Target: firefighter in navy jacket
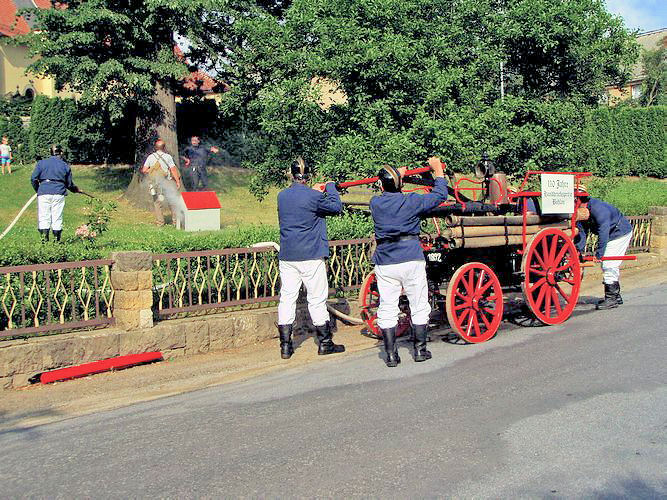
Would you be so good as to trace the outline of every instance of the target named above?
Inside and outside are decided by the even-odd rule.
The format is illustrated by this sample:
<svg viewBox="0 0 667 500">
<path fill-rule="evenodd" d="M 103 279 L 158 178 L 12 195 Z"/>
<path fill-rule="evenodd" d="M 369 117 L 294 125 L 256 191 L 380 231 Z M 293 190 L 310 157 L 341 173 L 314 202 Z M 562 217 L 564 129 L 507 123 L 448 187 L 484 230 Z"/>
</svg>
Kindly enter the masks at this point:
<svg viewBox="0 0 667 500">
<path fill-rule="evenodd" d="M 278 308 L 278 324 L 282 359 L 289 359 L 294 352 L 291 338 L 296 309 L 296 303 L 302 282 L 306 288 L 309 313 L 316 331 L 319 346 L 318 354 L 322 355 L 343 352 L 344 346 L 334 344 L 326 304 L 328 293 L 328 284 L 325 261 L 329 254 L 325 217 L 340 214 L 342 210 L 342 202 L 333 182 L 311 188 L 307 186 L 310 175 L 309 166 L 299 157 L 290 168 L 294 181 L 290 187 L 280 192 L 278 196 L 278 210 L 280 230 L 279 268 L 281 281 L 280 300 Z"/>
<path fill-rule="evenodd" d="M 632 226 L 617 208 L 610 204 L 595 198 L 582 197 L 584 203 L 577 213 L 579 233 L 574 241 L 580 253 L 583 253 L 586 245 L 587 235 L 591 233 L 598 235 L 598 245 L 595 256 L 598 259 L 610 256 L 624 256 L 632 238 Z M 605 292 L 605 298 L 598 303 L 596 308 L 604 310 L 617 307 L 623 303 L 620 293 L 620 270 L 621 260 L 613 260 L 611 261 L 602 261 L 603 281 Z"/>
<path fill-rule="evenodd" d="M 447 182 L 444 176 L 444 168 L 438 157 L 431 157 L 428 162 L 435 176 L 435 185 L 430 193 L 421 195 L 416 193 L 403 194 L 401 191 L 404 168 L 383 167 L 378 174 L 383 193 L 372 198 L 370 207 L 374 223 L 377 246 L 373 259 L 380 298 L 377 323 L 382 333 L 386 355 L 386 365 L 394 368 L 400 361 L 395 344 L 396 330 L 399 312 L 399 298 L 403 289 L 409 301 L 414 331 L 414 360 L 419 362 L 431 359 L 431 353 L 426 349 L 428 321 L 431 309 L 428 299 L 428 290 L 425 259 L 419 240 L 420 224 L 422 216 L 446 200 L 447 196 Z"/>
<path fill-rule="evenodd" d="M 80 192 L 78 188 L 73 182 L 71 168 L 62 158 L 63 151 L 60 145 L 51 145 L 51 156 L 38 162 L 31 176 L 31 183 L 38 196 L 38 229 L 42 236 L 44 242 L 49 240 L 49 231 L 52 230 L 56 240 L 60 241 L 62 232 L 63 218 L 63 212 L 65 204 L 65 198 L 68 190 L 74 193 Z"/>
</svg>

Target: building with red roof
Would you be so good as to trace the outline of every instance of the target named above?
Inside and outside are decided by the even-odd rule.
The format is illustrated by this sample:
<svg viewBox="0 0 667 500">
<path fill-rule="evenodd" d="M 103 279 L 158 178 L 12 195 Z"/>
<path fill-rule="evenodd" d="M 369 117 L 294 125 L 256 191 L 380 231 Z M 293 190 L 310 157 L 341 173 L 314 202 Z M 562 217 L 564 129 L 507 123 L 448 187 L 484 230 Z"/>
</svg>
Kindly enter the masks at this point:
<svg viewBox="0 0 667 500">
<path fill-rule="evenodd" d="M 174 47 L 174 53 L 178 59 L 185 63 L 190 68 L 191 72 L 179 82 L 179 86 L 176 90 L 177 97 L 177 101 L 187 97 L 200 96 L 206 98 L 214 99 L 218 102 L 222 92 L 229 90 L 229 86 L 225 83 L 218 81 L 204 71 L 192 66 L 185 56 L 181 49 L 176 44 Z"/>
<path fill-rule="evenodd" d="M 17 15 L 20 9 L 29 8 L 51 8 L 51 0 L 0 0 L 0 96 L 26 96 L 31 98 L 38 94 L 42 94 L 52 97 L 58 95 L 67 96 L 72 94 L 56 92 L 53 78 L 42 78 L 31 75 L 26 75 L 25 71 L 31 61 L 26 47 L 8 44 L 6 39 L 29 33 L 32 27 L 30 20 Z"/>
<path fill-rule="evenodd" d="M 6 43 L 7 39 L 20 35 L 29 33 L 32 27 L 30 20 L 17 15 L 20 9 L 31 8 L 45 9 L 59 6 L 60 2 L 53 2 L 49 0 L 0 0 L 0 96 L 24 96 L 32 98 L 36 95 L 71 97 L 75 95 L 67 92 L 56 92 L 54 80 L 25 74 L 26 69 L 31 62 L 26 47 Z M 217 81 L 210 75 L 203 71 L 191 67 L 191 73 L 182 79 L 179 86 L 176 90 L 177 98 L 182 97 L 200 96 L 218 99 L 222 92 L 228 90 L 228 85 Z M 176 45 L 174 51 L 176 56 L 190 66 L 183 53 Z"/>
</svg>

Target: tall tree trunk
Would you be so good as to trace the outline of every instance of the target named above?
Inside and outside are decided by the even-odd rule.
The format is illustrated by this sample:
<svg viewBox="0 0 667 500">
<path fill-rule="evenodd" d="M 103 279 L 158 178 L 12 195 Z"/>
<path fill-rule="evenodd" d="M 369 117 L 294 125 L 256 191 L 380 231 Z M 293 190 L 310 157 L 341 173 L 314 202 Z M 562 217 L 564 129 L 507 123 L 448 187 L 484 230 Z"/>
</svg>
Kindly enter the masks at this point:
<svg viewBox="0 0 667 500">
<path fill-rule="evenodd" d="M 145 210 L 152 210 L 153 203 L 148 186 L 144 181 L 144 176 L 139 171 L 148 155 L 154 151 L 155 141 L 160 138 L 166 142 L 166 152 L 172 155 L 178 168 L 180 164 L 177 135 L 176 120 L 176 107 L 174 95 L 170 89 L 158 84 L 156 88 L 152 109 L 147 113 L 138 113 L 135 129 L 136 140 L 135 169 L 133 177 L 124 195 L 133 205 Z"/>
</svg>

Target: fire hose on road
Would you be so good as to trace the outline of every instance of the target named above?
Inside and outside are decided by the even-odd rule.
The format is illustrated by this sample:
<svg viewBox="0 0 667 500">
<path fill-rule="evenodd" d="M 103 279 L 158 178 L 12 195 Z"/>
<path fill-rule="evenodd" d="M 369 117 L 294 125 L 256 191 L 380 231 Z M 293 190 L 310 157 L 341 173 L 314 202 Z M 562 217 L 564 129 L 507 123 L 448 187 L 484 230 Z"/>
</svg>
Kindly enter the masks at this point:
<svg viewBox="0 0 667 500">
<path fill-rule="evenodd" d="M 360 325 L 364 324 L 363 320 L 346 314 L 338 310 L 327 304 L 327 310 L 332 314 L 338 318 L 342 320 L 350 323 L 356 325 Z M 259 242 L 251 246 L 254 247 L 273 247 L 278 253 L 280 250 L 280 245 L 275 242 Z"/>
</svg>

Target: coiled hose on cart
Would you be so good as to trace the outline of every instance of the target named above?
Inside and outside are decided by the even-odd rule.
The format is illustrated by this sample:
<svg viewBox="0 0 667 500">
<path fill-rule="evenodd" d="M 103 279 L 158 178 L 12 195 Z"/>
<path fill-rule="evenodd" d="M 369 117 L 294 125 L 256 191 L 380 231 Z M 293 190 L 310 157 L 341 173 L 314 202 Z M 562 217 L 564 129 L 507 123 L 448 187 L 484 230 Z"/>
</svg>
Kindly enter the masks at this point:
<svg viewBox="0 0 667 500">
<path fill-rule="evenodd" d="M 356 325 L 360 325 L 364 324 L 363 320 L 354 317 L 346 314 L 338 310 L 327 304 L 327 310 L 332 314 L 343 321 Z M 275 242 L 259 242 L 251 246 L 254 247 L 273 247 L 278 253 L 280 250 L 280 245 Z"/>
</svg>

